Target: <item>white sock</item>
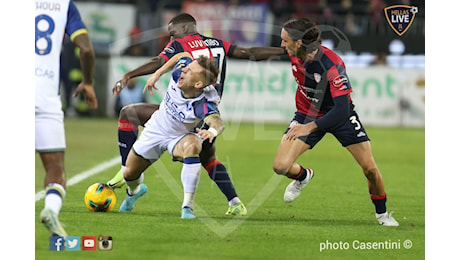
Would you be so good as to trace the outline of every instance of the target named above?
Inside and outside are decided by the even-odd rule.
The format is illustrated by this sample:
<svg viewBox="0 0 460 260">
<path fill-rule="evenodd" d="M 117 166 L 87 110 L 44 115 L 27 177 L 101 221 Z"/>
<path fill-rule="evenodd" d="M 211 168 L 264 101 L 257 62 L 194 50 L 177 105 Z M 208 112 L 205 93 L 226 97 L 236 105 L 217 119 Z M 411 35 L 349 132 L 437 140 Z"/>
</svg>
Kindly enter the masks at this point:
<svg viewBox="0 0 460 260">
<path fill-rule="evenodd" d="M 235 197 L 229 201 L 228 204 L 229 206 L 233 206 L 239 203 L 241 203 L 240 199 L 237 197 Z"/>
<path fill-rule="evenodd" d="M 182 208 L 187 207 L 191 208 L 192 209 L 193 209 L 194 199 L 195 193 L 184 192 L 184 198 L 182 206 Z"/>
<path fill-rule="evenodd" d="M 184 200 L 182 206 L 183 207 L 187 206 L 193 209 L 194 195 L 196 191 L 198 185 L 201 168 L 201 164 L 198 157 L 186 157 L 184 161 L 183 167 L 181 173 L 181 180 L 183 185 L 184 193 Z"/>
<path fill-rule="evenodd" d="M 389 213 L 385 212 L 380 214 L 379 213 L 375 213 L 377 219 Z"/>
<path fill-rule="evenodd" d="M 45 202 L 44 207 L 50 209 L 58 215 L 62 206 L 63 198 L 64 198 L 66 193 L 64 188 L 62 185 L 55 183 L 51 183 L 47 185 L 46 190 L 46 194 L 44 202 Z"/>
<path fill-rule="evenodd" d="M 128 193 L 129 195 L 133 195 L 138 193 L 140 189 L 140 184 L 142 184 L 144 179 L 144 175 L 142 172 L 138 179 L 132 180 L 126 180 L 125 178 L 125 182 L 127 185 L 128 189 Z"/>
</svg>

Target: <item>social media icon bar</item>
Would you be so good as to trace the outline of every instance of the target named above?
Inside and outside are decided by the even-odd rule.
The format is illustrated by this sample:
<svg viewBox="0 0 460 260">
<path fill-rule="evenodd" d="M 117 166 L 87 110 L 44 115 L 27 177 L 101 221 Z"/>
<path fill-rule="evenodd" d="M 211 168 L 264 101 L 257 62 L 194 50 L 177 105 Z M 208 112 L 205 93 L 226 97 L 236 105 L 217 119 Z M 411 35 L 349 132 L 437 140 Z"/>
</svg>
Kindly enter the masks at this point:
<svg viewBox="0 0 460 260">
<path fill-rule="evenodd" d="M 50 251 L 81 251 L 79 250 L 86 251 L 95 251 L 98 249 L 101 251 L 107 251 L 112 250 L 113 246 L 113 241 L 112 236 L 104 236 L 100 235 L 101 236 L 84 236 L 78 237 L 80 236 L 51 236 L 49 240 L 49 245 Z"/>
</svg>

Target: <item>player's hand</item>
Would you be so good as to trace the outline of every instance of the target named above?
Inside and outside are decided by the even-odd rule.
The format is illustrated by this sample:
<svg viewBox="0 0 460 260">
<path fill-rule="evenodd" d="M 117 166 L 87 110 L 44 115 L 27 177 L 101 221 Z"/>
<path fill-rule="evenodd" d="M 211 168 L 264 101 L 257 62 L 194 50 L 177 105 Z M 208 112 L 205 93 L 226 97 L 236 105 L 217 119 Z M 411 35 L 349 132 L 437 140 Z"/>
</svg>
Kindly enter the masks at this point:
<svg viewBox="0 0 460 260">
<path fill-rule="evenodd" d="M 121 91 L 127 84 L 128 79 L 124 77 L 122 79 L 117 81 L 112 89 L 112 94 L 118 96 L 119 96 Z"/>
<path fill-rule="evenodd" d="M 288 132 L 287 132 L 283 138 L 284 139 L 290 141 L 297 139 L 299 137 L 308 135 L 314 131 L 317 127 L 316 123 L 312 122 L 305 124 L 297 124 L 291 127 Z"/>
<path fill-rule="evenodd" d="M 81 82 L 76 89 L 74 93 L 74 97 L 76 97 L 81 94 L 84 96 L 86 102 L 91 109 L 97 109 L 98 105 L 97 99 L 96 96 L 94 89 L 93 84 L 86 84 L 82 82 Z"/>
<path fill-rule="evenodd" d="M 213 143 L 212 142 L 215 137 L 215 135 L 210 131 L 203 129 L 196 128 L 197 133 L 203 141 L 204 140 L 209 139 L 209 143 Z"/>
<path fill-rule="evenodd" d="M 160 77 L 161 76 L 156 73 L 154 73 L 147 81 L 147 82 L 144 87 L 143 93 L 145 93 L 147 89 L 149 93 L 149 94 L 153 96 L 154 94 L 153 89 L 158 90 L 155 86 L 155 84 L 159 79 Z"/>
</svg>

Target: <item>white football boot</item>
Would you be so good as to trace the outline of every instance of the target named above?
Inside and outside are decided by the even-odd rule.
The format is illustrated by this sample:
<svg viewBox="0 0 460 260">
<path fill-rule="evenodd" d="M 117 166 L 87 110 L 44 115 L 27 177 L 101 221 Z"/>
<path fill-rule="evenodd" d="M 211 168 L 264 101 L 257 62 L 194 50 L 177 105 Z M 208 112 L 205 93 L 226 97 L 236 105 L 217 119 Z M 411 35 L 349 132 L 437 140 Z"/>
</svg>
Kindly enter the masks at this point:
<svg viewBox="0 0 460 260">
<path fill-rule="evenodd" d="M 387 213 L 389 212 L 384 212 L 386 213 L 378 214 L 376 212 L 376 217 L 379 224 L 385 226 L 399 226 L 399 223 L 392 217 L 393 213 L 394 212 Z"/>
<path fill-rule="evenodd" d="M 307 173 L 307 177 L 303 180 L 301 181 L 297 180 L 293 180 L 286 188 L 284 195 L 284 200 L 287 204 L 295 200 L 300 194 L 302 190 L 306 187 L 313 177 L 314 173 L 313 169 L 307 168 L 306 167 Z"/>
</svg>

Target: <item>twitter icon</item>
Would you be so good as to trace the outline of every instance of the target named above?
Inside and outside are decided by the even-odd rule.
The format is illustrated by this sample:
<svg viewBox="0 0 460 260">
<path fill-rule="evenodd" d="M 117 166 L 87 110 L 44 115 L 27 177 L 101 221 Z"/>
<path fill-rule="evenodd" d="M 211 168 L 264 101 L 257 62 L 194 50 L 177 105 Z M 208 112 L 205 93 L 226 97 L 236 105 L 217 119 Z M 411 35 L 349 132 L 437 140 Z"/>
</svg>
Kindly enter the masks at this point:
<svg viewBox="0 0 460 260">
<path fill-rule="evenodd" d="M 67 236 L 65 239 L 65 247 L 67 251 L 76 251 L 81 250 L 81 241 L 79 236 Z"/>
</svg>

